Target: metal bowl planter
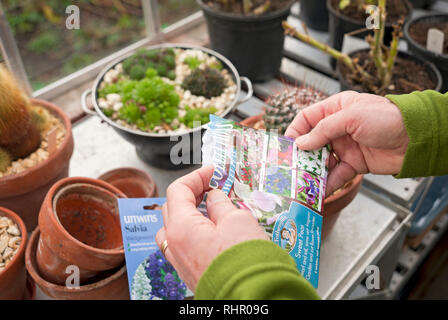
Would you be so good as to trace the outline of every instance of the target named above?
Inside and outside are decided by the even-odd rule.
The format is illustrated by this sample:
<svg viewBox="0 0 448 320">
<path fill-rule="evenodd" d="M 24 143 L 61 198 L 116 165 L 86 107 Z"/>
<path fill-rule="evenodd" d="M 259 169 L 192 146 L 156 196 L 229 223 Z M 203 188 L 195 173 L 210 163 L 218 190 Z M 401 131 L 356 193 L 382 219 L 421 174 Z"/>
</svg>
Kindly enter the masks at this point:
<svg viewBox="0 0 448 320">
<path fill-rule="evenodd" d="M 119 135 L 132 144 L 135 145 L 137 154 L 143 161 L 153 166 L 166 169 L 180 169 L 192 164 L 198 164 L 200 159 L 201 141 L 201 134 L 206 129 L 206 124 L 182 133 L 165 133 L 163 134 L 146 132 L 125 127 L 117 123 L 105 115 L 100 108 L 98 102 L 98 91 L 101 84 L 106 73 L 120 63 L 133 54 L 133 52 L 107 66 L 97 77 L 92 88 L 85 91 L 82 95 L 81 101 L 83 110 L 88 114 L 98 116 L 103 121 L 110 125 Z M 224 117 L 233 111 L 236 106 L 250 99 L 253 94 L 252 82 L 247 77 L 240 77 L 238 72 L 232 63 L 226 58 L 220 54 L 212 50 L 197 46 L 181 44 L 161 44 L 145 48 L 151 50 L 168 48 L 179 49 L 195 49 L 200 50 L 218 59 L 229 72 L 237 88 L 234 99 L 219 116 Z M 247 85 L 247 94 L 244 98 L 240 99 L 242 81 Z M 172 148 L 181 141 L 189 141 L 189 148 L 184 145 Z M 87 107 L 87 98 L 90 94 L 91 100 L 94 110 Z M 172 156 L 181 161 L 178 163 L 173 163 Z"/>
</svg>

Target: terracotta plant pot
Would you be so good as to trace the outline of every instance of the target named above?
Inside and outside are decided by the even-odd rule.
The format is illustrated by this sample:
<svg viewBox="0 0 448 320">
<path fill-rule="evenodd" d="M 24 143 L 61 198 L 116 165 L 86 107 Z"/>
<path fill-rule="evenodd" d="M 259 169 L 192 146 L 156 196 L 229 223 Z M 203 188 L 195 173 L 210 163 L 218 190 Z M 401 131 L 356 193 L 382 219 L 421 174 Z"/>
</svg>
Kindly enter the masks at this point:
<svg viewBox="0 0 448 320">
<path fill-rule="evenodd" d="M 81 284 L 94 277 L 103 271 L 113 269 L 123 264 L 124 255 L 117 201 L 117 197 L 125 198 L 126 196 L 119 190 L 113 186 L 101 180 L 77 177 L 63 179 L 56 183 L 49 191 L 42 205 L 39 217 L 39 227 L 41 232 L 36 259 L 40 274 L 47 280 L 56 284 L 64 284 L 67 277 L 66 270 L 67 266 L 74 265 L 79 267 Z"/>
<path fill-rule="evenodd" d="M 34 280 L 30 277 L 32 276 L 27 275 L 26 282 L 26 292 L 24 297 L 23 300 L 35 300 L 36 296 L 36 286 Z"/>
<path fill-rule="evenodd" d="M 37 105 L 42 106 L 62 121 L 66 129 L 66 134 L 61 146 L 46 160 L 35 166 L 21 173 L 7 176 L 0 178 L 0 206 L 6 207 L 16 212 L 23 220 L 28 230 L 33 230 L 37 225 L 39 209 L 46 194 L 52 185 L 57 181 L 68 176 L 69 162 L 72 155 L 74 146 L 70 120 L 66 114 L 58 107 L 46 101 L 33 99 L 32 102 Z"/>
<path fill-rule="evenodd" d="M 100 176 L 98 179 L 105 181 L 109 183 L 114 186 L 120 190 L 129 198 L 152 198 L 158 196 L 158 190 L 156 185 L 154 181 L 150 175 L 143 171 L 135 168 L 119 168 L 107 172 Z"/>
<path fill-rule="evenodd" d="M 3 271 L 0 271 L 0 300 L 20 300 L 25 298 L 27 290 L 26 279 L 27 278 L 24 260 L 25 251 L 27 240 L 27 230 L 25 225 L 21 218 L 17 214 L 10 210 L 5 208 L 0 208 L 0 216 L 8 217 L 10 219 L 19 227 L 21 234 L 21 244 L 16 254 Z"/>
<path fill-rule="evenodd" d="M 37 265 L 36 256 L 39 238 L 40 238 L 40 232 L 39 227 L 34 230 L 31 236 L 29 244 L 26 249 L 25 261 L 27 270 L 39 288 L 48 296 L 54 299 L 63 300 L 129 300 L 129 294 L 128 283 L 125 265 L 119 265 L 116 269 L 102 273 L 98 276 L 96 281 L 92 281 L 88 284 L 82 285 L 78 288 L 69 288 L 64 285 L 60 285 L 47 281 L 40 273 Z"/>
<path fill-rule="evenodd" d="M 357 175 L 353 180 L 349 182 L 341 189 L 334 194 L 325 199 L 324 204 L 324 210 L 322 232 L 322 238 L 324 239 L 330 232 L 339 216 L 339 214 L 344 208 L 350 204 L 355 197 L 359 191 L 362 183 L 363 175 Z M 249 117 L 244 120 L 240 122 L 240 124 L 249 127 L 253 127 L 257 123 L 263 120 L 263 113 L 258 115 Z"/>
<path fill-rule="evenodd" d="M 325 199 L 324 204 L 324 211 L 322 231 L 322 238 L 324 239 L 331 231 L 338 218 L 341 211 L 351 203 L 358 193 L 362 185 L 363 175 L 357 175 L 341 189 L 332 195 Z"/>
</svg>

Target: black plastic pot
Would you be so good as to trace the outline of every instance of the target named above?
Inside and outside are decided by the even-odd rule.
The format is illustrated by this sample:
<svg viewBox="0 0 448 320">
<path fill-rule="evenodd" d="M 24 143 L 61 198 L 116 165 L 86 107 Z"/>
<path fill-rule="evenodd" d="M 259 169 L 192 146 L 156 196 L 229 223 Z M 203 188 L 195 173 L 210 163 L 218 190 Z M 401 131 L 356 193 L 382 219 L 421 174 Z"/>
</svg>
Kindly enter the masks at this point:
<svg viewBox="0 0 448 320">
<path fill-rule="evenodd" d="M 328 13 L 326 5 L 326 0 L 300 0 L 300 16 L 302 20 L 308 28 L 313 29 L 319 31 L 323 31 L 328 32 Z"/>
<path fill-rule="evenodd" d="M 437 0 L 410 0 L 411 3 L 414 8 L 423 8 L 427 9 L 431 7 L 436 1 Z"/>
<path fill-rule="evenodd" d="M 448 14 L 432 14 L 410 20 L 405 26 L 404 31 L 404 36 L 408 44 L 408 50 L 416 56 L 426 61 L 432 62 L 440 71 L 442 75 L 443 81 L 442 87 L 441 91 L 444 92 L 448 91 L 448 54 L 438 54 L 428 50 L 423 46 L 416 42 L 411 36 L 409 32 L 412 25 L 419 22 L 423 21 L 436 22 L 448 22 Z"/>
<path fill-rule="evenodd" d="M 361 22 L 359 21 L 343 15 L 335 9 L 332 5 L 332 0 L 327 0 L 327 8 L 329 16 L 329 40 L 328 42 L 329 46 L 337 50 L 341 50 L 343 45 L 344 35 L 348 33 L 366 28 L 365 22 Z M 386 23 L 384 38 L 384 43 L 389 44 L 392 38 L 392 34 L 393 28 L 391 23 Z M 412 12 L 412 6 L 408 0 L 403 0 L 408 8 L 409 15 L 404 19 L 407 21 L 410 19 Z M 368 31 L 359 33 L 353 35 L 360 38 L 366 37 L 369 33 L 373 35 L 373 31 Z M 335 67 L 337 62 L 331 58 L 332 66 Z"/>
<path fill-rule="evenodd" d="M 436 81 L 436 88 L 433 90 L 440 91 L 442 84 L 442 77 L 440 71 L 435 67 L 433 63 L 423 60 L 409 53 L 403 51 L 399 51 L 397 55 L 401 58 L 413 60 L 419 64 L 424 66 L 426 71 L 428 71 L 432 78 L 432 79 Z M 342 75 L 340 68 L 342 62 L 338 61 L 337 66 L 337 75 L 340 82 L 341 91 L 351 90 L 360 91 L 353 87 Z M 366 51 L 370 49 L 361 49 L 353 51 L 349 55 L 351 56 L 359 52 Z"/>
<path fill-rule="evenodd" d="M 123 138 L 135 146 L 137 154 L 141 160 L 153 166 L 166 169 L 180 169 L 194 164 L 198 164 L 201 160 L 201 137 L 206 125 L 192 129 L 187 132 L 179 134 L 173 133 L 168 133 L 164 134 L 144 132 L 139 130 L 135 130 L 121 125 L 111 119 L 104 114 L 98 104 L 98 90 L 106 73 L 134 53 L 131 53 L 107 66 L 97 77 L 92 88 L 84 92 L 81 99 L 82 109 L 88 114 L 100 117 L 102 121 L 109 125 Z M 239 76 L 238 72 L 231 62 L 223 56 L 218 53 L 206 48 L 195 46 L 180 44 L 162 44 L 149 47 L 147 49 L 175 48 L 190 49 L 198 49 L 216 57 L 230 73 L 237 87 L 234 100 L 219 116 L 224 117 L 230 113 L 237 105 L 248 100 L 253 94 L 252 84 L 249 79 Z M 242 99 L 240 99 L 240 89 L 242 81 L 246 83 L 248 94 Z M 91 100 L 94 110 L 89 109 L 87 105 L 87 98 L 90 94 Z M 185 162 L 179 163 L 173 163 L 173 155 L 178 154 L 177 160 L 186 160 Z"/>
<path fill-rule="evenodd" d="M 203 11 L 207 24 L 211 47 L 214 50 L 220 53 L 230 60 L 235 66 L 240 74 L 246 76 L 255 82 L 262 82 L 271 79 L 277 75 L 280 69 L 283 52 L 284 38 L 284 32 L 282 28 L 282 21 L 288 17 L 293 1 L 285 8 L 265 15 L 255 16 L 239 16 L 219 11 L 211 8 L 201 0 L 197 0 Z"/>
</svg>

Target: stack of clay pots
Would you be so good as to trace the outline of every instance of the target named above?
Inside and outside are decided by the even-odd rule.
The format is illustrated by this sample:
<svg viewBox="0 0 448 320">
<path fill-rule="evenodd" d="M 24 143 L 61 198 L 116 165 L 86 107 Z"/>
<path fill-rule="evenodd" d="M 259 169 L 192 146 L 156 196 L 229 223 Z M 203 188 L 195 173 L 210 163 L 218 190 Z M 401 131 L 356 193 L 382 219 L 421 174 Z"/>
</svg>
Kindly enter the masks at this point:
<svg viewBox="0 0 448 320">
<path fill-rule="evenodd" d="M 127 197 L 124 193 L 110 184 L 96 179 L 72 177 L 63 179 L 52 186 L 45 198 L 39 214 L 39 224 L 32 234 L 26 252 L 26 268 L 38 287 L 48 296 L 55 299 L 68 299 L 72 300 L 81 299 L 129 299 L 129 294 L 117 201 L 117 197 Z"/>
</svg>

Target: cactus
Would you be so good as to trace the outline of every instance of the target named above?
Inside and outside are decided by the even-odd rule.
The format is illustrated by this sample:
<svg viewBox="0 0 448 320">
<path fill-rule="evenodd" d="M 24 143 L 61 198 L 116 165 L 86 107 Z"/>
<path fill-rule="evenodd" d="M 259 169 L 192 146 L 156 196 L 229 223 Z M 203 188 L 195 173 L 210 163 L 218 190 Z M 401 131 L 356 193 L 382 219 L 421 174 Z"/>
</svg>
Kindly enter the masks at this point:
<svg viewBox="0 0 448 320">
<path fill-rule="evenodd" d="M 327 96 L 323 93 L 314 89 L 312 86 L 301 86 L 290 90 L 285 90 L 273 96 L 268 99 L 263 118 L 266 130 L 270 130 L 277 129 L 279 134 L 284 134 L 287 128 L 299 111 L 309 106 L 326 98 Z"/>
<path fill-rule="evenodd" d="M 4 149 L 0 147 L 0 173 L 5 172 L 12 162 L 12 156 Z"/>
<path fill-rule="evenodd" d="M 182 84 L 182 89 L 188 90 L 194 95 L 199 96 L 203 96 L 208 99 L 221 95 L 227 86 L 225 78 L 221 74 L 220 72 L 215 69 L 209 68 L 208 67 L 204 69 L 196 69 L 189 75 L 185 78 Z"/>
<path fill-rule="evenodd" d="M 25 157 L 37 149 L 40 144 L 41 140 L 40 132 L 32 122 L 29 112 L 29 102 L 27 98 L 23 96 L 18 87 L 11 74 L 2 67 L 0 67 L 0 146 L 7 150 L 11 155 L 13 159 Z"/>
<path fill-rule="evenodd" d="M 45 108 L 38 106 L 32 106 L 30 110 L 30 114 L 32 123 L 36 126 L 39 131 L 42 132 L 48 129 L 50 125 L 50 116 L 49 112 Z"/>
</svg>

